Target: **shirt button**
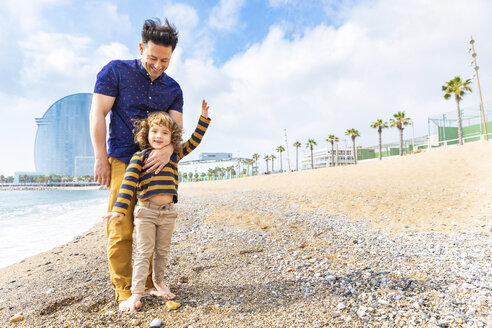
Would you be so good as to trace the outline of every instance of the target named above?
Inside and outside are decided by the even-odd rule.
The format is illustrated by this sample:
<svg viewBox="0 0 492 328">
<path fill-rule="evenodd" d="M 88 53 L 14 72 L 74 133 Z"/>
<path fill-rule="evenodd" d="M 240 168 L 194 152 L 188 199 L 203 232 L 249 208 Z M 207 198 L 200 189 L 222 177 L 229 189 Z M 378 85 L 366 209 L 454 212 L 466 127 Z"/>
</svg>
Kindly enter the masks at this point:
<svg viewBox="0 0 492 328">
<path fill-rule="evenodd" d="M 151 99 L 150 95 L 149 98 L 150 99 Z"/>
<path fill-rule="evenodd" d="M 152 85 L 154 83 L 152 82 L 149 84 Z"/>
</svg>

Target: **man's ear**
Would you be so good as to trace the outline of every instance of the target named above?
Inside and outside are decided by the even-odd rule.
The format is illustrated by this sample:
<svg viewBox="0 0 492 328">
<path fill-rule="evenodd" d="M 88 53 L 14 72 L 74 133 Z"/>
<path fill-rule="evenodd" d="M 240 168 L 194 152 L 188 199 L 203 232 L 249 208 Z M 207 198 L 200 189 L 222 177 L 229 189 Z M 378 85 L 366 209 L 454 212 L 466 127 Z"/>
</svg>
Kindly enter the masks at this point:
<svg viewBox="0 0 492 328">
<path fill-rule="evenodd" d="M 140 54 L 143 55 L 143 50 L 144 48 L 143 43 L 139 43 L 139 46 Z"/>
</svg>

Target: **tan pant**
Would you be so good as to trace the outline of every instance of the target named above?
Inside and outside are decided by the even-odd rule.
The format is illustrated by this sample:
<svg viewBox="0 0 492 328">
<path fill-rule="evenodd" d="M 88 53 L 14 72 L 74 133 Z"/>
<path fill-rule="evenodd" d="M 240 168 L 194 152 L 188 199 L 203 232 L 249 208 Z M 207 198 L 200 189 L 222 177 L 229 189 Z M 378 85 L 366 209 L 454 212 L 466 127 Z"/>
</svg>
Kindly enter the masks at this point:
<svg viewBox="0 0 492 328">
<path fill-rule="evenodd" d="M 136 231 L 136 243 L 131 291 L 134 294 L 143 294 L 149 266 L 149 259 L 154 251 L 153 268 L 153 280 L 155 284 L 163 282 L 165 269 L 167 262 L 171 244 L 171 240 L 177 214 L 173 203 L 162 205 L 155 204 L 150 201 L 139 201 L 135 207 L 135 212 L 134 223 Z"/>
<path fill-rule="evenodd" d="M 109 269 L 112 284 L 116 294 L 115 302 L 119 303 L 127 299 L 131 296 L 132 266 L 132 250 L 133 242 L 132 238 L 133 230 L 133 211 L 135 203 L 135 196 L 128 209 L 126 216 L 118 224 L 114 219 L 107 227 L 107 249 Z M 109 160 L 111 167 L 111 179 L 108 211 L 111 211 L 116 201 L 124 176 L 128 164 L 119 160 L 110 157 Z M 151 276 L 151 265 L 147 265 L 148 276 L 146 284 L 147 288 L 153 288 Z"/>
</svg>

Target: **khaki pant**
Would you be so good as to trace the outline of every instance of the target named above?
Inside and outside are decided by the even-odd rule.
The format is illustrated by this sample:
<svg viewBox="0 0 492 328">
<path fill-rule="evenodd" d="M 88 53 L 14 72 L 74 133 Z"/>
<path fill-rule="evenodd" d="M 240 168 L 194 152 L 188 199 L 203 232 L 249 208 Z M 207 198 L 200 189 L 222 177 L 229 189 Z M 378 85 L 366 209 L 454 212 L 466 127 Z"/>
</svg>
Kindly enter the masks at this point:
<svg viewBox="0 0 492 328">
<path fill-rule="evenodd" d="M 133 211 L 135 203 L 135 196 L 128 208 L 126 216 L 122 218 L 121 223 L 116 223 L 116 219 L 107 225 L 107 250 L 111 282 L 116 294 L 115 302 L 119 303 L 127 299 L 131 296 L 132 266 L 132 250 L 133 242 L 132 238 L 133 232 Z M 124 178 L 125 171 L 128 164 L 114 158 L 109 157 L 109 161 L 111 166 L 111 179 L 108 211 L 111 211 L 113 206 L 116 202 L 120 187 Z M 149 272 L 146 284 L 147 288 L 153 288 L 151 276 L 151 265 L 147 267 Z"/>
<path fill-rule="evenodd" d="M 173 203 L 162 205 L 155 204 L 150 201 L 138 201 L 135 210 L 134 222 L 136 233 L 136 242 L 134 262 L 132 284 L 131 290 L 133 294 L 143 294 L 145 287 L 149 264 L 149 259 L 154 252 L 153 267 L 153 278 L 154 284 L 162 283 L 164 279 L 164 273 L 167 262 L 171 244 L 171 240 L 177 214 Z"/>
</svg>

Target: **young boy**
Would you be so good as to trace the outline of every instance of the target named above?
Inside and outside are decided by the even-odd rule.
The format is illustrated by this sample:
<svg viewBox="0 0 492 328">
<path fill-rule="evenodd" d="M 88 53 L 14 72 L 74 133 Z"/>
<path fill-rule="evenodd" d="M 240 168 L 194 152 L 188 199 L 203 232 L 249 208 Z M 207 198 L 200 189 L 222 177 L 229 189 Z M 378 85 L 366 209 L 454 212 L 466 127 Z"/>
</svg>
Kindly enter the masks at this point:
<svg viewBox="0 0 492 328">
<path fill-rule="evenodd" d="M 178 162 L 198 146 L 210 122 L 208 115 L 209 106 L 203 99 L 202 106 L 202 114 L 199 120 L 197 127 L 189 140 L 181 144 L 182 129 L 166 112 L 151 113 L 147 118 L 136 122 L 135 139 L 142 150 L 134 154 L 126 171 L 117 200 L 111 212 L 104 215 L 102 219 L 107 219 L 109 225 L 114 219 L 117 225 L 126 213 L 133 196 L 136 190 L 138 200 L 134 213 L 134 222 L 136 234 L 136 244 L 131 287 L 132 296 L 119 304 L 120 311 L 133 312 L 142 306 L 140 300 L 143 294 L 149 266 L 150 257 L 154 251 L 153 272 L 153 278 L 156 294 L 163 295 L 168 299 L 174 299 L 175 296 L 163 282 L 165 269 L 171 244 L 171 239 L 177 214 L 173 204 L 177 202 L 178 176 Z M 142 168 L 150 152 L 155 149 L 160 149 L 172 143 L 175 151 L 168 162 L 159 174 L 145 172 Z"/>
</svg>

